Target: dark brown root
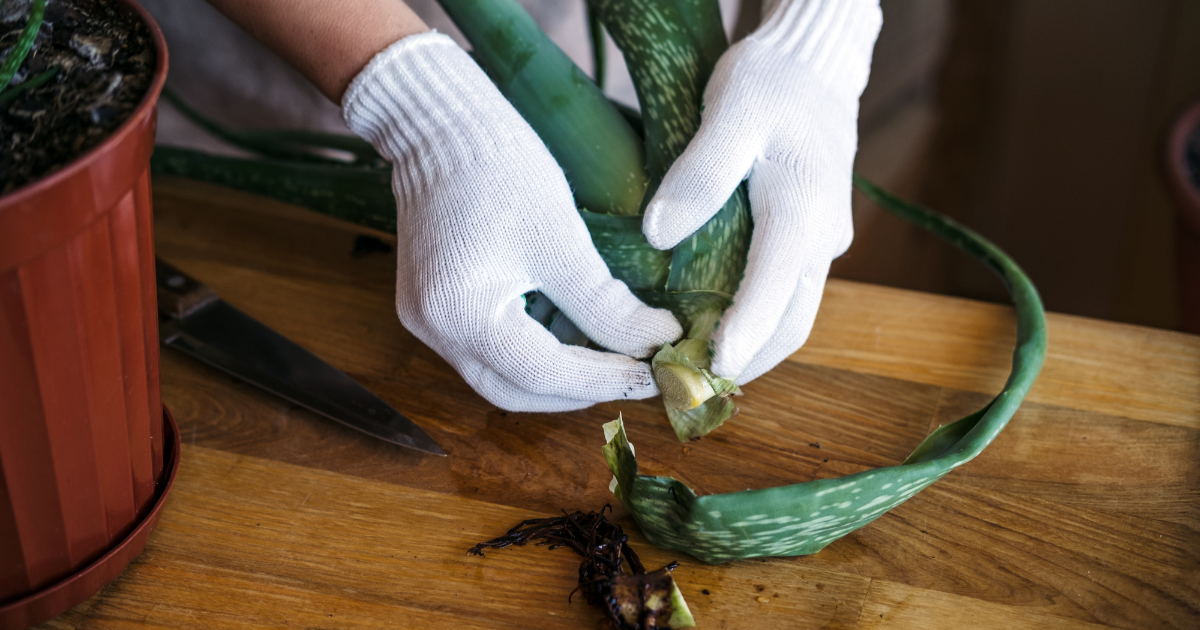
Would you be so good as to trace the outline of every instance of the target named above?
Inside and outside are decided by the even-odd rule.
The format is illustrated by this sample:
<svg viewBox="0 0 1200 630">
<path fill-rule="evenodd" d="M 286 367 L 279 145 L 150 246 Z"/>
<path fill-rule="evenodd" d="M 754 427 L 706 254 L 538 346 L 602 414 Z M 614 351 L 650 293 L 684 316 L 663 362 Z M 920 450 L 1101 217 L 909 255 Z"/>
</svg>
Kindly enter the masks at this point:
<svg viewBox="0 0 1200 630">
<path fill-rule="evenodd" d="M 653 573 L 647 573 L 638 556 L 628 544 L 628 537 L 620 526 L 608 521 L 605 515 L 612 507 L 607 505 L 598 512 L 576 512 L 557 517 L 524 520 L 503 536 L 475 545 L 467 553 L 482 556 L 486 548 L 504 548 L 514 545 L 523 546 L 530 541 L 554 549 L 567 546 L 583 558 L 579 568 L 579 586 L 568 595 L 569 600 L 577 592 L 581 592 L 588 603 L 603 610 L 611 627 L 623 630 L 653 630 L 664 627 L 671 614 L 670 595 L 673 583 L 669 574 L 679 563 L 673 562 Z"/>
</svg>

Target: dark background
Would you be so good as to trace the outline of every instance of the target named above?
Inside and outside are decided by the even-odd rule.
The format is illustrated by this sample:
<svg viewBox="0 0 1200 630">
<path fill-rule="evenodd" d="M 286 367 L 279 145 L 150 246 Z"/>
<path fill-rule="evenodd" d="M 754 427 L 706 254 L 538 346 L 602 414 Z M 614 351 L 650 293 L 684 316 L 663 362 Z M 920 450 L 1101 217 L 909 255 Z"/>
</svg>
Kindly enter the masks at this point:
<svg viewBox="0 0 1200 630">
<path fill-rule="evenodd" d="M 1193 0 L 1008 0 L 883 0 L 884 25 L 875 50 L 871 79 L 861 103 L 858 170 L 973 227 L 1011 253 L 1035 281 L 1049 310 L 1165 328 L 1181 327 L 1179 284 L 1186 275 L 1176 270 L 1176 211 L 1163 177 L 1164 141 L 1174 119 L 1200 96 L 1200 3 Z M 834 264 L 834 276 L 987 300 L 1006 301 L 1004 289 L 987 271 L 855 197 L 857 239 L 848 254 Z"/>
</svg>

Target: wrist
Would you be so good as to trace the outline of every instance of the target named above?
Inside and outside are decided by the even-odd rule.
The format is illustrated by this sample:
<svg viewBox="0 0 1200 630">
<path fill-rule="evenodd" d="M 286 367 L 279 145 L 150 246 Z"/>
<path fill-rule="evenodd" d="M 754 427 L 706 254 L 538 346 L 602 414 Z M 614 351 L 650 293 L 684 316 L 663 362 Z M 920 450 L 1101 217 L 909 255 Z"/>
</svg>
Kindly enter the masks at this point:
<svg viewBox="0 0 1200 630">
<path fill-rule="evenodd" d="M 856 99 L 865 86 L 869 73 L 872 52 L 882 24 L 882 14 L 877 0 L 767 0 L 763 7 L 763 20 L 759 28 L 748 37 L 771 49 L 773 55 L 783 55 L 794 63 L 803 64 L 811 74 L 827 79 L 853 93 Z"/>
<path fill-rule="evenodd" d="M 373 144 L 389 160 L 398 163 L 406 157 L 428 159 L 487 154 L 495 146 L 527 127 L 475 62 L 448 36 L 435 32 L 426 32 L 401 39 L 377 54 L 350 83 L 342 99 L 343 115 L 350 129 Z"/>
<path fill-rule="evenodd" d="M 429 27 L 404 3 L 391 0 L 359 0 L 347 3 L 333 3 L 321 0 L 207 0 L 217 9 L 297 69 L 334 103 L 338 102 L 350 81 L 376 53 L 400 38 L 427 31 Z"/>
</svg>

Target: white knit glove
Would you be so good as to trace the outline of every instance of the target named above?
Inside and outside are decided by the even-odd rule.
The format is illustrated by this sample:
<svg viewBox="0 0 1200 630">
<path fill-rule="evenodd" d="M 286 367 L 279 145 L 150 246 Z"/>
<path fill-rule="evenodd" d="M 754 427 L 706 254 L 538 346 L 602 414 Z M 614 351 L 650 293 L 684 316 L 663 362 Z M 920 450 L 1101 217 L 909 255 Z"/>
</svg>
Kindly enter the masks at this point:
<svg viewBox="0 0 1200 630">
<path fill-rule="evenodd" d="M 406 37 L 377 55 L 353 81 L 343 99 L 343 115 L 352 130 L 372 143 L 394 166 L 393 190 L 398 202 L 398 261 L 396 307 L 402 324 L 447 360 L 479 394 L 503 409 L 523 411 L 556 411 L 583 408 L 600 401 L 645 398 L 658 394 L 648 365 L 624 355 L 644 357 L 682 333 L 670 312 L 647 307 L 611 275 L 592 244 L 562 171 L 539 138 L 463 50 L 444 34 L 428 33 Z M 592 340 L 622 355 L 563 345 L 526 313 L 523 294 L 536 290 L 543 292 Z"/>
<path fill-rule="evenodd" d="M 883 20 L 876 0 L 782 0 L 765 3 L 763 24 L 747 38 L 731 47 L 719 60 L 705 91 L 701 126 L 686 150 L 672 166 L 648 207 L 642 228 L 650 243 L 661 250 L 672 247 L 704 225 L 747 176 L 754 228 L 745 276 L 713 336 L 715 354 L 711 369 L 718 375 L 745 383 L 769 370 L 800 347 L 810 334 L 831 260 L 845 252 L 853 237 L 851 214 L 851 172 L 857 141 L 858 100 L 867 81 L 872 49 Z"/>
</svg>

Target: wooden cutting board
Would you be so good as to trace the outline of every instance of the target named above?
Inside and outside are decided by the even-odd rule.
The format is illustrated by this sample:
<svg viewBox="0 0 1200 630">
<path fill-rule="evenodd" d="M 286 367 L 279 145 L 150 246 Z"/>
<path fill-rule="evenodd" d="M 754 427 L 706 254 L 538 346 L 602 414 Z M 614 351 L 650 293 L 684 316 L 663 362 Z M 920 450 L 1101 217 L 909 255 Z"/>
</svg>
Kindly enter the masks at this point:
<svg viewBox="0 0 1200 630">
<path fill-rule="evenodd" d="M 601 616 L 578 599 L 568 603 L 579 559 L 566 549 L 514 548 L 468 557 L 467 547 L 501 534 L 522 519 L 609 505 L 650 568 L 680 560 L 675 576 L 701 628 L 829 628 L 1198 627 L 1200 617 L 1200 337 L 1051 314 L 1049 357 L 1042 376 L 1021 410 L 987 451 L 890 513 L 810 557 L 747 560 L 714 566 L 650 546 L 606 488 L 611 477 L 601 456 L 602 424 L 622 412 L 643 472 L 676 476 L 700 492 L 723 492 L 798 482 L 899 463 L 931 429 L 974 411 L 1004 384 L 1013 345 L 1015 320 L 1010 307 L 832 280 L 809 343 L 786 362 L 744 388 L 740 415 L 706 439 L 682 445 L 674 438 L 658 400 L 612 403 L 566 414 L 504 413 L 475 394 L 449 366 L 400 327 L 394 313 L 394 255 L 375 253 L 351 256 L 358 235 L 395 239 L 264 199 L 176 179 L 155 183 L 156 238 L 160 256 L 213 287 L 231 303 L 343 369 L 419 424 L 450 454 L 446 459 L 418 454 L 340 427 L 172 351 L 162 353 L 163 397 L 180 424 L 184 446 L 178 481 L 146 550 L 113 585 L 43 628 L 596 628 Z"/>
</svg>

